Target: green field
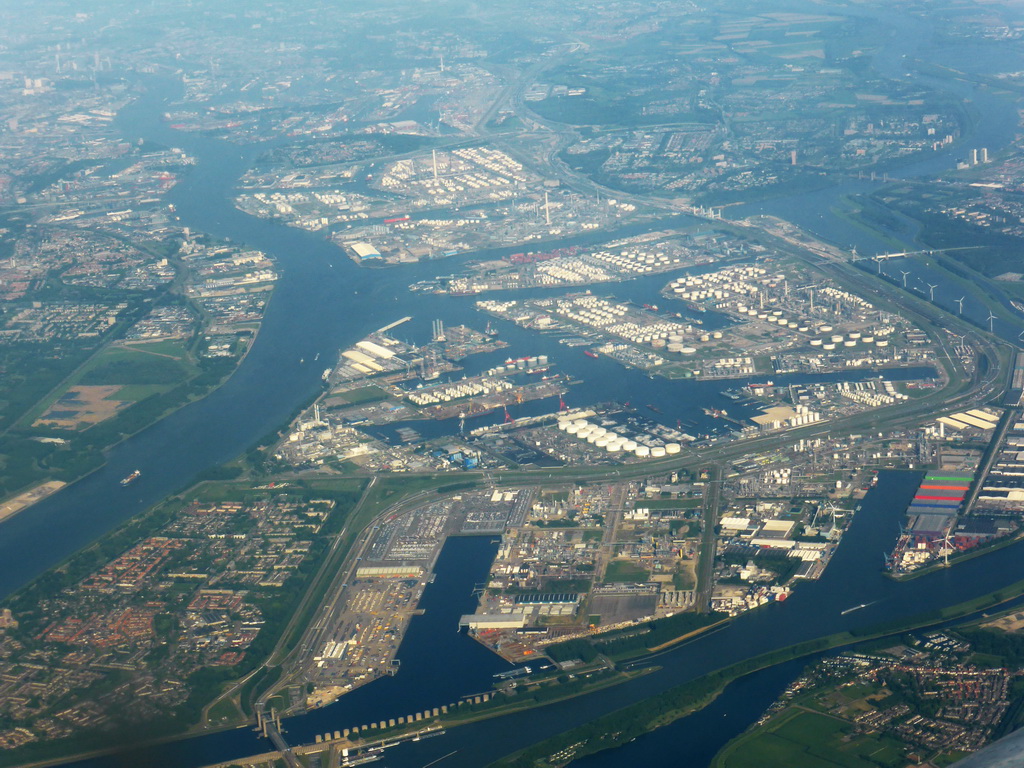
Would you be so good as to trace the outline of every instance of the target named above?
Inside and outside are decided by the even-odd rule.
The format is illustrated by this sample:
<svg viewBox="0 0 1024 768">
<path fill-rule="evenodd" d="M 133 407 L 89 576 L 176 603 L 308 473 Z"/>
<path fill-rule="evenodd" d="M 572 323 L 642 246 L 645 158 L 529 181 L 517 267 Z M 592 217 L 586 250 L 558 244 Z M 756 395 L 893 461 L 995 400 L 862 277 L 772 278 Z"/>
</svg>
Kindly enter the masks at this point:
<svg viewBox="0 0 1024 768">
<path fill-rule="evenodd" d="M 341 393 L 335 396 L 336 400 L 343 401 L 350 405 L 358 405 L 382 401 L 388 398 L 388 393 L 376 386 L 368 386 Z"/>
<path fill-rule="evenodd" d="M 130 402 L 141 401 L 152 395 L 167 392 L 175 386 L 196 376 L 200 371 L 188 358 L 188 352 L 181 342 L 166 341 L 124 347 L 114 346 L 103 351 L 84 365 L 67 380 L 67 385 L 39 402 L 25 414 L 20 423 L 30 425 L 72 387 L 82 385 L 124 385 L 112 399 Z"/>
<path fill-rule="evenodd" d="M 170 387 L 158 385 L 135 384 L 137 385 L 127 385 L 120 388 L 113 397 L 113 399 L 126 402 L 137 402 L 145 399 L 151 395 L 166 391 Z"/>
<path fill-rule="evenodd" d="M 673 585 L 676 590 L 691 590 L 696 588 L 696 581 L 692 574 L 687 570 L 674 572 L 672 581 Z"/>
<path fill-rule="evenodd" d="M 858 734 L 853 726 L 833 717 L 803 710 L 791 708 L 779 715 L 766 727 L 741 736 L 725 748 L 716 758 L 713 764 L 714 768 L 895 768 L 903 766 L 907 762 L 899 743 L 887 737 L 874 734 Z"/>
<path fill-rule="evenodd" d="M 141 345 L 130 347 L 114 347 L 102 353 L 86 367 L 77 378 L 76 384 L 87 385 L 146 385 L 171 386 L 196 374 L 196 369 L 183 359 L 184 349 L 181 357 L 174 356 L 167 352 L 157 352 L 149 350 L 151 346 L 164 346 L 166 342 L 155 345 Z"/>
<path fill-rule="evenodd" d="M 613 560 L 608 566 L 604 578 L 604 583 L 623 582 L 646 582 L 650 576 L 648 571 L 627 560 Z"/>
</svg>

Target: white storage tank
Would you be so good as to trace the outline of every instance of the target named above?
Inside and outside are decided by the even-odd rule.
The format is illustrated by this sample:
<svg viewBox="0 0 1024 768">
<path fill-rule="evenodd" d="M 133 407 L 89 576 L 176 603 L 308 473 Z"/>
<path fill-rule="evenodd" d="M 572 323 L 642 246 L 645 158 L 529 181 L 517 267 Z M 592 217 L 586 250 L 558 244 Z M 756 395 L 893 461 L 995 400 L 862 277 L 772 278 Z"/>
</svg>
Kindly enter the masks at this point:
<svg viewBox="0 0 1024 768">
<path fill-rule="evenodd" d="M 666 448 L 662 446 L 657 446 L 650 449 L 651 457 L 658 458 L 666 456 Z"/>
<path fill-rule="evenodd" d="M 646 458 L 650 457 L 651 453 L 651 449 L 649 447 L 642 445 L 638 445 L 634 451 L 635 455 L 640 458 Z"/>
<path fill-rule="evenodd" d="M 681 450 L 681 445 L 678 443 L 668 443 L 665 447 L 666 452 L 671 455 L 678 454 Z"/>
</svg>

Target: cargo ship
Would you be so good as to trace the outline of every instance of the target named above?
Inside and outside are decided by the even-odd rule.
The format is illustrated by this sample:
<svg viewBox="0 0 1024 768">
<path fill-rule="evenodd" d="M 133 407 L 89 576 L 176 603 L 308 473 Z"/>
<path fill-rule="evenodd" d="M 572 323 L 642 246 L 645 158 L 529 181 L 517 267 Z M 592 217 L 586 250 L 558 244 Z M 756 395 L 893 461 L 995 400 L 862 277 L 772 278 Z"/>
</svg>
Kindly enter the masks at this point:
<svg viewBox="0 0 1024 768">
<path fill-rule="evenodd" d="M 598 358 L 599 356 L 597 353 L 590 350 L 584 350 L 584 354 L 592 358 Z"/>
<path fill-rule="evenodd" d="M 1015 309 L 1020 312 L 1024 313 L 1024 302 L 1010 299 L 1010 303 L 1013 307 Z"/>
<path fill-rule="evenodd" d="M 121 480 L 120 483 L 121 486 L 127 486 L 136 481 L 141 475 L 141 471 L 137 469 L 130 474 Z"/>
</svg>

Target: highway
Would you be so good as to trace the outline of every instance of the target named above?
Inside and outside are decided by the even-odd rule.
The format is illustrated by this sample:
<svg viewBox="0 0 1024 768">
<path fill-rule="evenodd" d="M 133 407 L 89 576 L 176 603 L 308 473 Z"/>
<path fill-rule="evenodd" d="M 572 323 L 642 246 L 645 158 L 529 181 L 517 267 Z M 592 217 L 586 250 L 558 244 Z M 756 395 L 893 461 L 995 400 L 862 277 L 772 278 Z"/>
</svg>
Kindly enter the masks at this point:
<svg viewBox="0 0 1024 768">
<path fill-rule="evenodd" d="M 714 582 L 713 575 L 717 541 L 716 527 L 718 522 L 722 479 L 722 466 L 715 464 L 707 468 L 708 479 L 706 480 L 702 511 L 702 536 L 697 571 L 697 580 L 695 602 L 698 611 L 705 612 L 709 611 Z"/>
</svg>

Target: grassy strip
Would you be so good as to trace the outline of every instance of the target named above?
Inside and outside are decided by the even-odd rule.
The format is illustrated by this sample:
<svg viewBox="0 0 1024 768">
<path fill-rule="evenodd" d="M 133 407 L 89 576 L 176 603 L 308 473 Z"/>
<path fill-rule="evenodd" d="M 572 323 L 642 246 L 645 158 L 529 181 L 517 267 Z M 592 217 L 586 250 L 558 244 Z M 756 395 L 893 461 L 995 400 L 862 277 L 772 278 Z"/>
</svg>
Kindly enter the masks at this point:
<svg viewBox="0 0 1024 768">
<path fill-rule="evenodd" d="M 546 650 L 551 657 L 562 660 L 577 657 L 587 661 L 596 657 L 600 652 L 617 661 L 643 656 L 669 647 L 721 624 L 728 620 L 724 613 L 700 614 L 684 612 L 637 625 L 553 644 Z"/>
<path fill-rule="evenodd" d="M 784 662 L 865 640 L 871 640 L 928 626 L 964 616 L 1013 599 L 1024 593 L 1024 579 L 1003 589 L 959 604 L 906 619 L 874 625 L 856 633 L 842 632 L 773 651 L 726 667 L 552 737 L 491 764 L 492 768 L 538 768 L 566 764 L 574 759 L 627 743 L 638 736 L 674 721 L 706 706 L 731 682 L 750 673 Z"/>
</svg>

